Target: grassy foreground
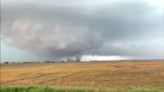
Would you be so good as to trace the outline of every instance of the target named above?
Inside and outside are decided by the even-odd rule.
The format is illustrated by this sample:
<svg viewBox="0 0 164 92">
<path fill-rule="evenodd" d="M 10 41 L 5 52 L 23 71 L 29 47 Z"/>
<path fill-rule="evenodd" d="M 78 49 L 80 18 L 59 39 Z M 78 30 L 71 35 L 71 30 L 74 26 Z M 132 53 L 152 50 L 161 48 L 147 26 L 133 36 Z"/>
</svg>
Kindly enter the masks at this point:
<svg viewBox="0 0 164 92">
<path fill-rule="evenodd" d="M 14 86 L 16 87 L 2 87 L 0 88 L 0 92 L 164 92 L 164 89 L 163 91 L 158 89 L 154 89 L 142 88 L 131 88 L 127 89 L 117 90 L 116 89 L 103 91 L 104 90 L 91 90 L 87 89 L 75 88 L 68 89 L 60 88 L 46 87 L 35 87 L 31 86 L 27 87 L 22 87 L 16 86 L 18 87 Z"/>
</svg>

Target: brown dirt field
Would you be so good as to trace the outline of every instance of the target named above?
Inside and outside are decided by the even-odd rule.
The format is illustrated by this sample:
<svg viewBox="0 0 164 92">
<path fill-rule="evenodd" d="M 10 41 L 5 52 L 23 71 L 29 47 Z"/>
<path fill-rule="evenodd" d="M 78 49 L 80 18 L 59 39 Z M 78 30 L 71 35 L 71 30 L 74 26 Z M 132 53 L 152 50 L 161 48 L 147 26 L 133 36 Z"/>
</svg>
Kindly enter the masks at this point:
<svg viewBox="0 0 164 92">
<path fill-rule="evenodd" d="M 138 87 L 160 88 L 164 89 L 164 60 L 162 60 L 156 61 L 158 60 L 150 61 L 143 61 L 139 60 L 141 61 L 121 61 L 99 62 L 90 62 L 68 63 L 59 63 L 29 64 L 19 64 L 5 65 L 1 65 L 1 85 L 5 86 L 22 85 L 32 85 L 45 86 L 45 85 L 61 87 L 76 87 L 93 88 L 102 89 L 117 88 Z"/>
</svg>

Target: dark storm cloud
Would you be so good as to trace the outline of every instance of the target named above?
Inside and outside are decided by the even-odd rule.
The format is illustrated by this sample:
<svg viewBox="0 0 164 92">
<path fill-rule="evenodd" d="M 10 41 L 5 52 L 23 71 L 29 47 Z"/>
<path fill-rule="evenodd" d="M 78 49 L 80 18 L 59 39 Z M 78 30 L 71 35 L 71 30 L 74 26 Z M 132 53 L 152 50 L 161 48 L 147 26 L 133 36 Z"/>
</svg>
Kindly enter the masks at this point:
<svg viewBox="0 0 164 92">
<path fill-rule="evenodd" d="M 59 1 L 58 0 L 54 1 L 49 0 L 47 1 L 39 0 L 42 2 L 37 1 L 25 2 L 19 2 L 18 1 L 14 3 L 7 2 L 2 4 L 1 15 L 2 35 L 4 39 L 9 40 L 8 43 L 16 47 L 24 49 L 30 50 L 36 53 L 43 53 L 49 56 L 56 56 L 57 58 L 71 56 L 79 56 L 83 55 L 92 54 L 103 55 L 101 54 L 110 55 L 124 55 L 137 57 L 138 56 L 144 56 L 144 55 L 152 52 L 149 56 L 151 57 L 154 56 L 153 52 L 157 52 L 156 53 L 158 58 L 158 56 L 163 58 L 164 53 L 162 52 L 163 48 L 161 44 L 163 40 L 163 12 L 156 10 L 155 6 L 150 6 L 146 0 L 142 1 L 138 0 L 128 1 L 117 0 L 117 2 L 106 2 L 110 4 L 99 4 L 95 2 L 95 4 L 88 5 L 87 2 L 81 1 L 77 1 L 77 4 L 72 2 L 66 2 L 65 0 Z M 148 47 L 150 49 L 143 50 Z M 152 45 L 153 42 L 157 45 Z M 88 1 L 88 3 L 94 3 L 89 1 Z M 133 48 L 135 45 L 135 49 Z M 151 46 L 144 46 L 149 45 Z"/>
</svg>

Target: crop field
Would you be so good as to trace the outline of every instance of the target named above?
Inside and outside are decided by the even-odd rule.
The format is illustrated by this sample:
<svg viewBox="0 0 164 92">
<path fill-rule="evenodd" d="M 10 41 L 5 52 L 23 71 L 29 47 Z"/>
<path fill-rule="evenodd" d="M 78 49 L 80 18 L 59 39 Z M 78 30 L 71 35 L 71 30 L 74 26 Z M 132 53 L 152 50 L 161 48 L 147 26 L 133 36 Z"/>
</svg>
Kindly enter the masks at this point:
<svg viewBox="0 0 164 92">
<path fill-rule="evenodd" d="M 118 90 L 127 89 L 134 89 L 134 91 L 126 91 L 129 92 L 160 92 L 164 91 L 164 61 L 160 60 L 148 61 L 143 61 L 139 60 L 141 61 L 121 61 L 99 62 L 86 62 L 58 63 L 47 63 L 25 64 L 6 64 L 1 65 L 1 72 L 0 70 L 1 76 L 1 87 L 2 92 L 25 92 L 27 91 L 8 91 L 14 89 L 15 90 L 13 86 L 18 86 L 17 89 L 21 89 L 24 90 L 28 89 L 28 86 L 36 86 L 31 88 L 34 90 L 39 89 L 43 90 L 47 90 L 48 89 L 43 87 L 57 87 L 66 89 L 70 89 L 70 91 L 62 91 L 62 89 L 57 91 L 52 91 L 52 90 L 56 90 L 52 88 L 48 88 L 49 91 L 29 91 L 32 92 L 96 92 L 92 90 L 109 90 L 120 89 Z M 75 91 L 72 91 L 72 88 L 75 88 Z M 151 91 L 148 89 L 151 89 L 155 91 Z M 34 87 L 40 87 L 42 87 L 37 89 L 37 88 Z M 88 91 L 86 90 L 82 90 L 84 89 L 88 89 Z M 137 91 L 138 89 L 141 90 L 141 91 Z M 149 90 L 147 91 L 142 91 L 143 90 Z M 108 91 L 111 92 L 116 92 L 114 91 Z M 76 89 L 78 88 L 83 88 L 81 89 Z M 98 92 L 100 91 L 95 91 Z M 121 92 L 123 91 L 118 91 Z"/>
</svg>

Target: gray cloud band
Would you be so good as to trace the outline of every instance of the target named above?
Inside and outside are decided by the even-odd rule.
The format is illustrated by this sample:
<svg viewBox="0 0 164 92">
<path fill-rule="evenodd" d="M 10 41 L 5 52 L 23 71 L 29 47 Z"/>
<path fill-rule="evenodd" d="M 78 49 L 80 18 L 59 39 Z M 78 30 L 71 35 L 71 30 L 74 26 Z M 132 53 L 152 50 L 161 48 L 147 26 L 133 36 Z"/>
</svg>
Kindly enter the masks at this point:
<svg viewBox="0 0 164 92">
<path fill-rule="evenodd" d="M 152 52 L 156 51 L 159 55 L 155 56 L 163 57 L 164 53 L 160 51 L 164 49 L 161 44 L 163 37 L 163 20 L 162 13 L 155 12 L 156 10 L 145 2 L 137 1 L 126 2 L 120 1 L 121 2 L 116 2 L 110 5 L 106 5 L 99 7 L 92 7 L 92 8 L 85 6 L 77 6 L 73 4 L 64 6 L 56 5 L 47 6 L 42 3 L 37 4 L 31 3 L 12 4 L 8 3 L 2 4 L 1 15 L 2 35 L 4 40 L 8 40 L 8 44 L 23 49 L 29 50 L 36 53 L 41 53 L 48 56 L 59 58 L 66 57 L 79 56 L 88 54 L 92 54 L 103 55 L 101 54 L 110 55 L 114 54 L 119 55 L 125 55 L 140 56 L 141 53 Z M 149 48 L 154 48 L 154 50 L 150 49 L 146 50 L 142 50 L 147 48 L 146 44 L 151 44 L 146 41 L 152 39 L 160 39 L 158 40 L 151 40 L 156 44 L 156 48 L 149 46 Z M 139 43 L 134 45 L 138 48 L 134 48 L 141 52 L 131 52 L 135 49 L 129 46 L 133 42 Z M 125 40 L 129 47 L 125 50 L 123 49 L 125 45 Z M 118 43 L 122 45 L 114 45 Z M 153 53 L 148 56 L 153 56 Z M 55 1 L 53 3 L 57 2 L 59 1 Z M 46 2 L 51 3 L 52 2 Z"/>
</svg>

